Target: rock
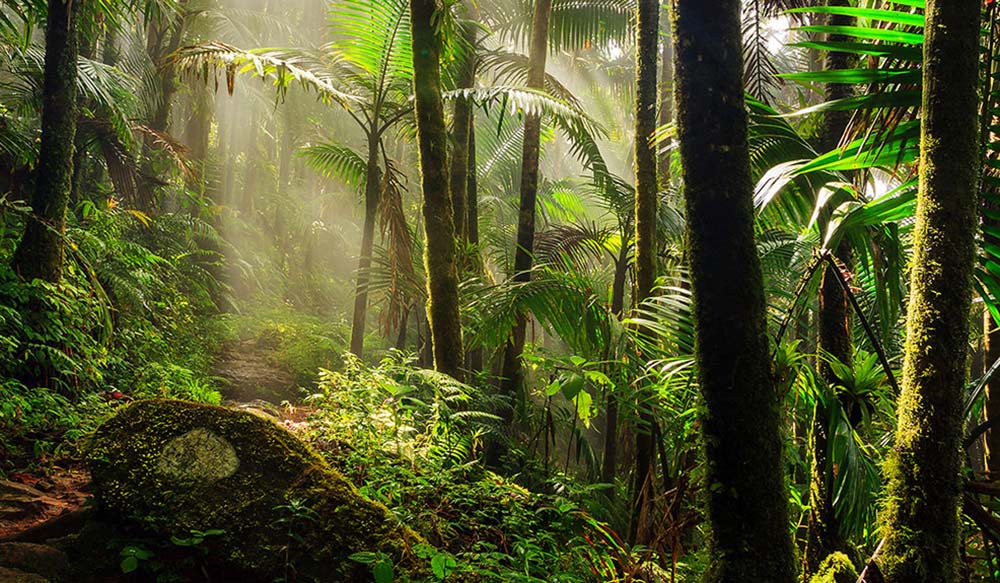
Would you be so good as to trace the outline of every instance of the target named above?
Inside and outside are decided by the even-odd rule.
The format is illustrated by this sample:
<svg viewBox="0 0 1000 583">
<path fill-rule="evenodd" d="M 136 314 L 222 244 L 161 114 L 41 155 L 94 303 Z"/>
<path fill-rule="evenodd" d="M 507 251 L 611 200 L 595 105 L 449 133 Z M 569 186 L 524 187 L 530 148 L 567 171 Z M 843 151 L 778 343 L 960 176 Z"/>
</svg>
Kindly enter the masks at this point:
<svg viewBox="0 0 1000 583">
<path fill-rule="evenodd" d="M 158 460 L 157 471 L 180 482 L 191 480 L 209 483 L 232 476 L 239 467 L 239 460 L 233 447 L 228 441 L 205 428 L 196 428 L 170 441 L 163 450 Z"/>
<path fill-rule="evenodd" d="M 47 497 L 44 493 L 28 485 L 9 481 L 0 481 L 0 518 L 5 519 L 21 518 L 36 512 L 46 504 Z"/>
<path fill-rule="evenodd" d="M 0 544 L 0 567 L 10 568 L 38 574 L 51 579 L 58 579 L 65 576 L 69 569 L 69 560 L 65 553 L 51 546 L 30 543 L 15 542 Z M 7 581 L 1 577 L 0 581 Z"/>
<path fill-rule="evenodd" d="M 427 548 L 424 540 L 393 518 L 385 507 L 361 496 L 350 482 L 326 464 L 316 453 L 274 422 L 246 412 L 173 400 L 149 400 L 128 404 L 98 429 L 87 452 L 100 513 L 120 523 L 136 525 L 165 539 L 191 539 L 199 531 L 224 531 L 204 538 L 204 555 L 246 575 L 247 580 L 271 580 L 295 574 L 300 581 L 371 581 L 371 569 L 347 558 L 356 552 L 383 553 L 393 561 L 400 580 L 426 572 L 424 562 L 413 554 Z"/>
<path fill-rule="evenodd" d="M 32 573 L 26 573 L 22 571 L 0 567 L 0 580 L 4 583 L 50 583 L 48 579 L 40 575 Z"/>
</svg>

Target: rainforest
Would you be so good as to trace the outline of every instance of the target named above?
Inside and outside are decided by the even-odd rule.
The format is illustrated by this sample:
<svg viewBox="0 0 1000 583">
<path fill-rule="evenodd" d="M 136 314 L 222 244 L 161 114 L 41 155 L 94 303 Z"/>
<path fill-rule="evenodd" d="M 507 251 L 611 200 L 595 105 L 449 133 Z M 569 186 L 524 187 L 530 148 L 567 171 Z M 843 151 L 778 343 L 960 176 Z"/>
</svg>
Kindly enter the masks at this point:
<svg viewBox="0 0 1000 583">
<path fill-rule="evenodd" d="M 1000 583 L 1000 5 L 992 0 L 0 0 L 0 583 Z"/>
</svg>

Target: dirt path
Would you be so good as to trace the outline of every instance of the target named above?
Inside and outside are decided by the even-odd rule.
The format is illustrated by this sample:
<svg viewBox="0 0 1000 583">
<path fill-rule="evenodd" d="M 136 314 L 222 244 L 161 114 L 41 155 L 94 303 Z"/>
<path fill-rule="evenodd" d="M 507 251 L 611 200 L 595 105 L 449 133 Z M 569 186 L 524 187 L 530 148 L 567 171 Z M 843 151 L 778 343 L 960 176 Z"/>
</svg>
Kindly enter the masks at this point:
<svg viewBox="0 0 1000 583">
<path fill-rule="evenodd" d="M 248 403 L 258 401 L 264 401 L 277 405 L 286 401 L 295 403 L 301 400 L 301 394 L 290 371 L 274 362 L 272 351 L 248 341 L 227 346 L 219 355 L 216 361 L 214 374 L 226 381 L 222 392 L 226 400 L 238 403 Z"/>
<path fill-rule="evenodd" d="M 82 463 L 74 462 L 61 467 L 52 467 L 43 475 L 24 473 L 10 475 L 8 480 L 0 480 L 0 581 L 7 581 L 11 574 L 5 572 L 4 546 L 15 540 L 35 543 L 77 532 L 86 519 L 85 503 L 89 497 L 90 476 Z M 227 347 L 217 358 L 214 374 L 224 379 L 224 404 L 273 418 L 291 431 L 302 430 L 310 413 L 310 408 L 288 404 L 301 402 L 301 394 L 291 373 L 274 363 L 270 350 L 248 342 Z"/>
</svg>

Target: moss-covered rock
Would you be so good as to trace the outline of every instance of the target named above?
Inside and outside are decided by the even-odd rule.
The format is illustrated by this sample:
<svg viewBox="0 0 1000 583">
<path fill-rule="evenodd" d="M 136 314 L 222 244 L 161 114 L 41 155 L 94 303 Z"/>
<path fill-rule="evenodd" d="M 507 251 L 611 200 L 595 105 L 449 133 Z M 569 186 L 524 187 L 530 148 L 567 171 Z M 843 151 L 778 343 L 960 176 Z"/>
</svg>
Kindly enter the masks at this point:
<svg viewBox="0 0 1000 583">
<path fill-rule="evenodd" d="M 398 523 L 386 508 L 361 496 L 354 487 L 312 450 L 275 423 L 247 412 L 171 400 L 150 400 L 129 405 L 101 426 L 87 451 L 101 512 L 117 520 L 137 524 L 157 535 L 190 539 L 193 532 L 223 530 L 223 534 L 204 538 L 210 556 L 261 581 L 281 577 L 303 581 L 370 581 L 370 568 L 348 558 L 356 552 L 384 553 L 396 564 L 397 581 L 420 577 L 424 569 L 414 552 L 425 544 L 414 532 Z"/>
<path fill-rule="evenodd" d="M 810 579 L 810 583 L 856 583 L 859 575 L 849 557 L 843 553 L 837 552 L 827 556 L 821 564 L 816 574 Z"/>
<path fill-rule="evenodd" d="M 36 573 L 45 578 L 62 581 L 69 569 L 69 562 L 65 553 L 51 546 L 38 544 L 18 542 L 0 543 L 0 567 L 19 570 L 30 573 Z M 1 577 L 0 581 L 6 581 Z"/>
</svg>

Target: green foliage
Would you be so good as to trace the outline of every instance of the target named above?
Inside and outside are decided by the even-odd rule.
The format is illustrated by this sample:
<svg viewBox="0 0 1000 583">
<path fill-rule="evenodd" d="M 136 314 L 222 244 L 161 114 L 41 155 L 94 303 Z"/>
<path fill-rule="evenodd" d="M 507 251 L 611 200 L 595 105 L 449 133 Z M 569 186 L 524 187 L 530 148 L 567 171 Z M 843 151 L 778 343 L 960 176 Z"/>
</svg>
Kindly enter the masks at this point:
<svg viewBox="0 0 1000 583">
<path fill-rule="evenodd" d="M 822 563 L 817 573 L 810 579 L 810 583 L 855 583 L 858 577 L 858 574 L 849 557 L 842 553 L 834 553 L 827 557 Z"/>
<path fill-rule="evenodd" d="M 484 469 L 480 463 L 482 438 L 491 428 L 494 416 L 475 410 L 491 406 L 483 391 L 434 372 L 413 368 L 411 359 L 395 352 L 372 368 L 347 355 L 342 372 L 323 371 L 318 393 L 308 400 L 317 409 L 310 421 L 307 438 L 367 496 L 388 506 L 402 522 L 414 528 L 439 550 L 428 555 L 435 576 L 442 581 L 450 573 L 480 581 L 540 582 L 605 581 L 639 571 L 642 560 L 608 525 L 593 517 L 603 511 L 593 489 L 564 476 L 548 481 L 540 480 L 541 492 L 532 491 L 507 478 Z M 372 566 L 373 575 L 387 577 L 390 564 L 374 552 L 356 553 L 351 559 Z M 587 374 L 587 362 L 576 365 Z"/>
<path fill-rule="evenodd" d="M 35 453 L 49 453 L 57 442 L 71 443 L 84 434 L 109 407 L 106 402 L 150 396 L 166 396 L 210 403 L 220 402 L 215 380 L 206 374 L 222 331 L 215 317 L 214 297 L 220 287 L 209 271 L 210 263 L 218 259 L 199 251 L 195 238 L 213 235 L 211 229 L 195 219 L 168 215 L 152 220 L 118 208 L 83 202 L 71 217 L 67 235 L 72 251 L 62 284 L 54 285 L 38 280 L 25 282 L 10 270 L 7 240 L 0 241 L 0 364 L 3 398 L 0 417 L 0 451 L 6 450 L 8 463 L 24 463 L 30 442 Z M 19 217 L 8 213 L 2 219 L 13 228 L 0 230 L 9 237 L 16 233 Z"/>
</svg>

